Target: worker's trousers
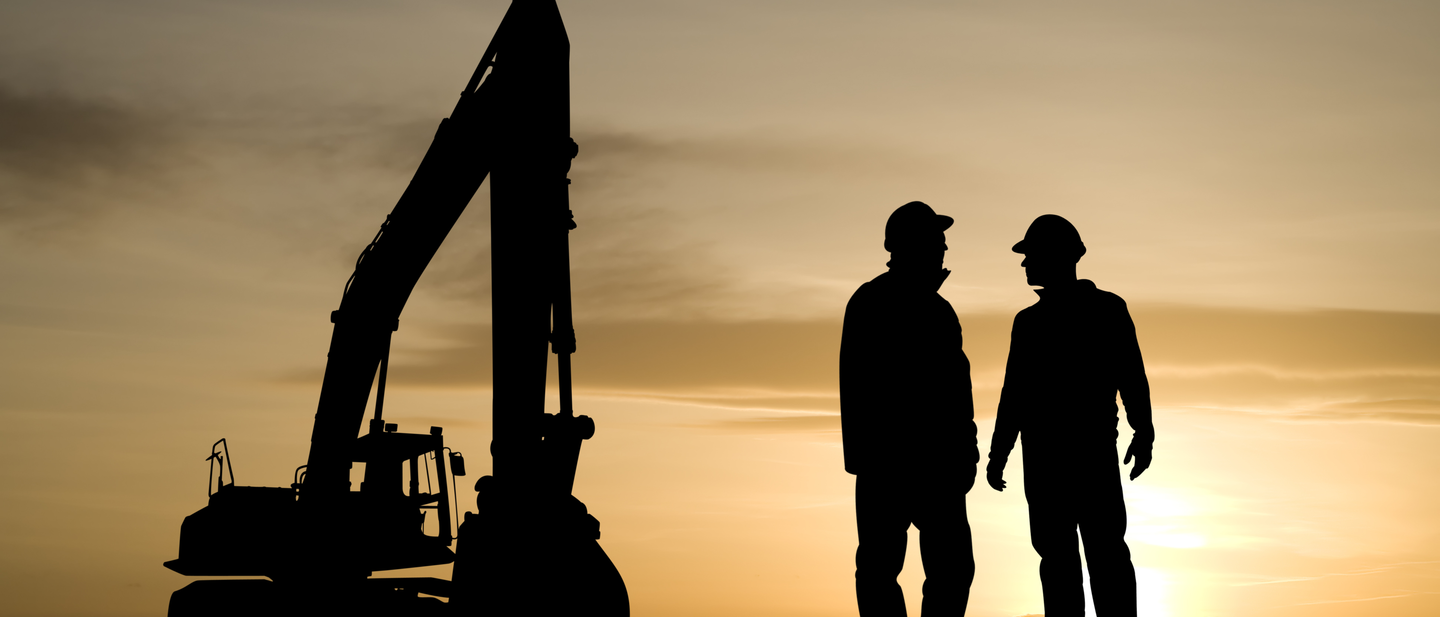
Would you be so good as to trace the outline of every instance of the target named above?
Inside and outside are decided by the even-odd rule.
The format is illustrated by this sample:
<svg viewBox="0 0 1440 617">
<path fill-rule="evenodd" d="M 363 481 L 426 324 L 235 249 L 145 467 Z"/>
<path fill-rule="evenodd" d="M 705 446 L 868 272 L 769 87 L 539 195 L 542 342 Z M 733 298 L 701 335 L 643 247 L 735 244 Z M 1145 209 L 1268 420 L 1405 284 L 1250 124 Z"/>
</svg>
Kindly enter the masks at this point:
<svg viewBox="0 0 1440 617">
<path fill-rule="evenodd" d="M 859 547 L 856 554 L 856 590 L 860 617 L 904 617 L 907 613 L 902 591 L 897 581 L 906 554 L 908 529 L 912 524 L 918 529 L 922 562 L 926 578 L 923 587 L 922 617 L 964 616 L 975 569 L 971 534 L 966 512 L 964 491 L 968 481 L 954 476 L 919 478 L 911 474 L 860 474 L 856 480 L 856 506 Z"/>
<path fill-rule="evenodd" d="M 1041 558 L 1040 571 L 1046 617 L 1085 617 L 1083 581 L 1076 530 L 1083 541 L 1092 595 L 1097 617 L 1136 617 L 1136 583 L 1135 572 L 1124 537 L 1127 521 L 1116 451 L 1113 443 L 1054 449 L 1028 442 L 1023 446 L 1025 492 L 1028 504 L 1032 544 Z"/>
</svg>

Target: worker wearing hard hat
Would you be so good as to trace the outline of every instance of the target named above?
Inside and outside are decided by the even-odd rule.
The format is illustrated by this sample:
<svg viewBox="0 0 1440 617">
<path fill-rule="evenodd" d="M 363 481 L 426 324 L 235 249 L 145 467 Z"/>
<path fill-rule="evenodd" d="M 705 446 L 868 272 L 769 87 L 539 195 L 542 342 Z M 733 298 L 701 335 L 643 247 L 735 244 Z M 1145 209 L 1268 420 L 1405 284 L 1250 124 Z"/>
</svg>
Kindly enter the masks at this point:
<svg viewBox="0 0 1440 617">
<path fill-rule="evenodd" d="M 962 349 L 962 331 L 955 311 L 937 291 L 950 272 L 944 268 L 945 232 L 955 220 L 936 213 L 925 203 L 911 202 L 895 210 L 885 226 L 885 247 L 890 253 L 889 271 L 860 286 L 846 307 L 840 354 L 841 414 L 845 469 L 857 476 L 855 494 L 859 545 L 856 555 L 856 593 L 861 617 L 901 617 L 907 613 L 897 577 L 904 563 L 908 528 L 913 524 L 918 530 L 926 578 L 922 611 L 925 616 L 964 614 L 975 569 L 964 496 L 974 483 L 979 456 L 976 444 L 969 362 Z"/>
<path fill-rule="evenodd" d="M 1018 435 L 1023 442 L 1024 490 L 1028 504 L 1032 544 L 1041 557 L 1040 570 L 1046 617 L 1084 617 L 1085 602 L 1076 529 L 1083 539 L 1094 605 L 1098 617 L 1134 617 L 1136 613 L 1136 574 L 1125 541 L 1126 513 L 1117 463 L 1118 414 L 1117 391 L 1124 403 L 1127 420 L 1134 433 L 1123 463 L 1133 460 L 1132 481 L 1150 466 L 1154 437 L 1149 388 L 1133 322 L 1121 297 L 1098 289 L 1090 280 L 1077 280 L 1076 264 L 1086 251 L 1077 229 L 1061 216 L 1045 215 L 1036 219 L 1013 250 L 1022 254 L 1028 284 L 1039 287 L 1040 301 L 1016 315 L 987 471 L 987 482 L 998 491 L 1006 487 L 1002 474 Z"/>
</svg>

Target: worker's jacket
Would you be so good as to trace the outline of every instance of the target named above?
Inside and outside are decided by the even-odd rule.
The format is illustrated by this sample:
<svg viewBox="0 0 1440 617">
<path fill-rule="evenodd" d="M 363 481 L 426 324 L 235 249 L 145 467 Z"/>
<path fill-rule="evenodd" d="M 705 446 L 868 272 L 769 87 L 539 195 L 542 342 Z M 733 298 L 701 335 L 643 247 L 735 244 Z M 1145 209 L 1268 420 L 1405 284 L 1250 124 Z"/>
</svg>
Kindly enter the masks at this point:
<svg viewBox="0 0 1440 617">
<path fill-rule="evenodd" d="M 972 480 L 978 458 L 969 362 L 962 349 L 962 331 L 952 306 L 936 292 L 949 272 L 943 269 L 915 276 L 893 269 L 860 286 L 846 307 L 840 354 L 840 392 L 845 469 L 852 474 L 883 472 L 935 472 L 946 474 L 962 472 Z"/>
<path fill-rule="evenodd" d="M 1028 457 L 1032 448 L 1060 450 L 1089 447 L 1113 447 L 1118 434 L 1117 391 L 1124 402 L 1127 418 L 1136 435 L 1136 444 L 1149 450 L 1154 437 L 1148 382 L 1134 326 L 1124 301 L 1118 295 L 1097 289 L 1091 281 L 1081 280 L 1065 288 L 1036 290 L 1042 299 L 1016 315 L 990 456 L 991 460 L 1006 460 L 1018 436 L 1023 437 Z"/>
</svg>

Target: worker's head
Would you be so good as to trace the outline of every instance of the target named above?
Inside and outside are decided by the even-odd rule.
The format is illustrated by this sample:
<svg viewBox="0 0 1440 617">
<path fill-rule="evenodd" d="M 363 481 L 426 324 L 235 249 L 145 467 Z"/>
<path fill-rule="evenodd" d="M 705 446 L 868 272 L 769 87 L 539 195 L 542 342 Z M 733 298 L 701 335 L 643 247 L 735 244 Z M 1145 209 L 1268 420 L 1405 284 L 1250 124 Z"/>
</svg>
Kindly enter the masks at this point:
<svg viewBox="0 0 1440 617">
<path fill-rule="evenodd" d="M 1075 266 L 1086 251 L 1077 229 L 1067 220 L 1057 215 L 1047 214 L 1039 217 L 1030 225 L 1023 239 L 1012 247 L 1012 251 L 1026 255 L 1021 264 L 1025 269 L 1028 284 L 1042 287 L 1070 282 L 1076 279 Z"/>
<path fill-rule="evenodd" d="M 890 216 L 886 224 L 884 246 L 892 255 L 892 265 L 907 267 L 940 268 L 943 263 L 944 253 L 947 249 L 944 232 L 955 223 L 953 218 L 935 213 L 933 209 L 923 202 L 912 201 L 896 209 Z"/>
</svg>

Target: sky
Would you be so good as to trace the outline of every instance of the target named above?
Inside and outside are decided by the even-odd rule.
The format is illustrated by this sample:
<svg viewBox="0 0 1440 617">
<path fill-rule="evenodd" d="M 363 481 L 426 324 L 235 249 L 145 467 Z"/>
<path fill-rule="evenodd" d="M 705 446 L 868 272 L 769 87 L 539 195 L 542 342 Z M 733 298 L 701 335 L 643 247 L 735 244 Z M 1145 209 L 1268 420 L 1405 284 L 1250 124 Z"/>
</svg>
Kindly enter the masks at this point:
<svg viewBox="0 0 1440 617">
<path fill-rule="evenodd" d="M 981 450 L 988 446 L 1013 314 L 1036 300 L 1010 247 L 1038 214 L 1059 213 L 1075 223 L 1089 248 L 1078 273 L 1128 300 L 1152 381 L 1157 433 L 1155 466 L 1125 487 L 1143 616 L 1416 616 L 1440 613 L 1440 502 L 1433 479 L 1440 466 L 1440 8 L 1425 2 L 1057 2 L 561 0 L 572 48 L 572 132 L 581 149 L 571 172 L 578 407 L 600 427 L 583 451 L 575 491 L 602 524 L 602 544 L 626 579 L 635 615 L 853 616 L 854 483 L 841 464 L 836 365 L 843 305 L 857 286 L 884 271 L 883 224 L 894 207 L 917 198 L 952 218 L 944 295 L 959 312 L 973 369 Z M 0 615 L 155 615 L 187 579 L 159 565 L 175 557 L 180 520 L 206 503 L 200 487 L 209 443 L 227 438 L 240 484 L 282 486 L 305 457 L 333 311 L 356 259 L 402 191 L 509 4 L 500 0 L 392 2 L 9 2 L 0 8 L 0 393 Z M 490 467 L 488 189 L 483 187 L 417 286 L 397 331 L 385 414 L 408 431 L 438 424 L 478 477 Z M 1043 612 L 1022 493 L 978 487 L 967 496 L 978 566 L 970 615 L 1016 617 Z M 913 534 L 903 584 L 915 613 L 922 578 Z"/>
</svg>

